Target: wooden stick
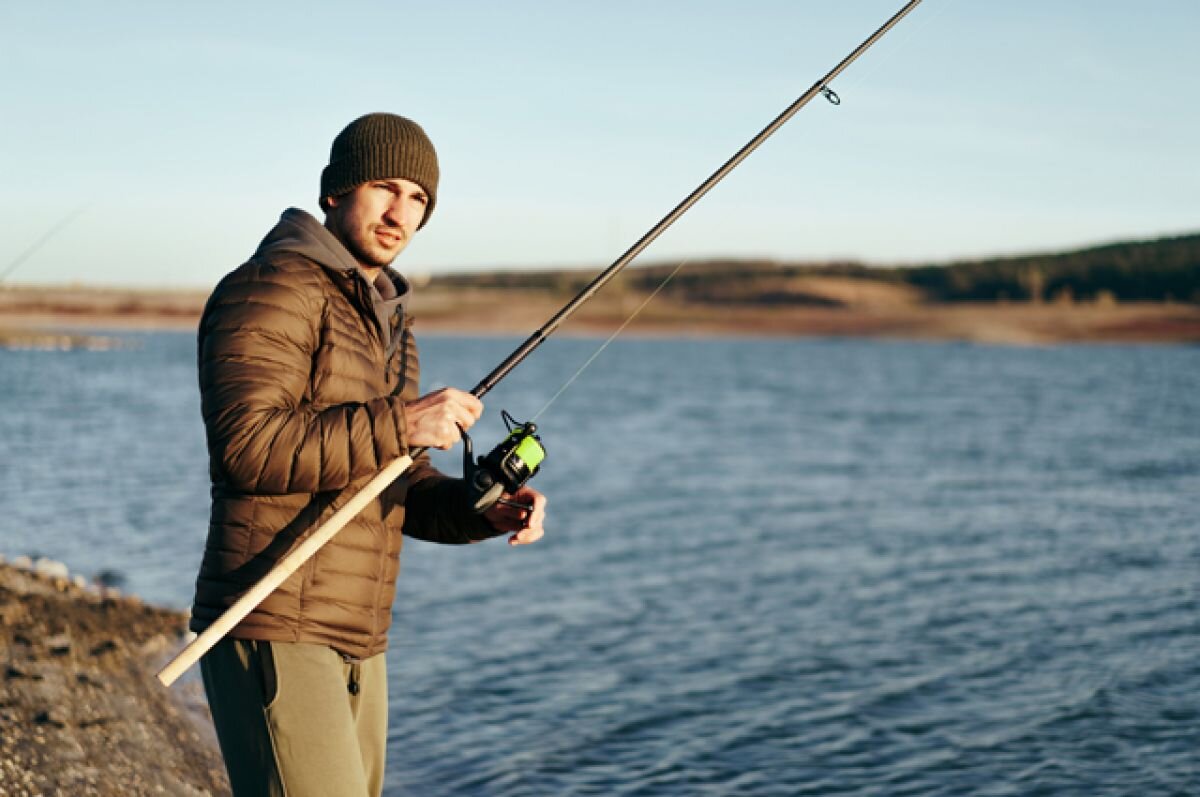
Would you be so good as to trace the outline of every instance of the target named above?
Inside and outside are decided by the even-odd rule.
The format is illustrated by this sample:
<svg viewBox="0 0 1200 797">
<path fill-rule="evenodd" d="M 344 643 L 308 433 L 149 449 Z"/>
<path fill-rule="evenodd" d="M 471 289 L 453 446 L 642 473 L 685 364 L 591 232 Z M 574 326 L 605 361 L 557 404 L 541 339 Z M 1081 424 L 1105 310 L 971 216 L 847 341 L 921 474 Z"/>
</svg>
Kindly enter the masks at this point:
<svg viewBox="0 0 1200 797">
<path fill-rule="evenodd" d="M 164 686 L 169 686 L 225 636 L 270 594 L 309 559 L 385 489 L 412 465 L 412 457 L 405 455 L 390 463 L 321 526 L 286 555 L 258 582 L 233 604 L 215 621 L 177 654 L 157 675 Z"/>
</svg>

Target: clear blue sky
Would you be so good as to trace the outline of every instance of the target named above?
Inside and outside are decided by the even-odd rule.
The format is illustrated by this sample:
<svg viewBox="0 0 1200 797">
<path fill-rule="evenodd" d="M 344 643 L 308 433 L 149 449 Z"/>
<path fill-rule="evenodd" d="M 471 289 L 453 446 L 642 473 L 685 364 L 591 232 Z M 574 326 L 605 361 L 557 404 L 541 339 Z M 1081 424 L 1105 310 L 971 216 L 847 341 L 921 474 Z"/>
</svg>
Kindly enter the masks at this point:
<svg viewBox="0 0 1200 797">
<path fill-rule="evenodd" d="M 443 173 L 437 212 L 396 265 L 411 274 L 529 266 L 602 267 L 613 260 L 720 164 L 903 4 L 898 0 L 715 2 L 226 2 L 4 2 L 0 3 L 0 272 L 72 211 L 86 209 L 12 272 L 10 282 L 209 286 L 248 255 L 284 208 L 295 205 L 317 213 L 317 183 L 332 137 L 352 118 L 376 109 L 399 112 L 422 122 L 439 149 Z M 1200 4 L 1192 0 L 926 0 L 911 17 L 833 84 L 844 104 L 814 101 L 641 257 L 643 263 L 712 256 L 761 256 L 792 260 L 851 258 L 884 265 L 1049 249 L 1200 230 Z"/>
</svg>

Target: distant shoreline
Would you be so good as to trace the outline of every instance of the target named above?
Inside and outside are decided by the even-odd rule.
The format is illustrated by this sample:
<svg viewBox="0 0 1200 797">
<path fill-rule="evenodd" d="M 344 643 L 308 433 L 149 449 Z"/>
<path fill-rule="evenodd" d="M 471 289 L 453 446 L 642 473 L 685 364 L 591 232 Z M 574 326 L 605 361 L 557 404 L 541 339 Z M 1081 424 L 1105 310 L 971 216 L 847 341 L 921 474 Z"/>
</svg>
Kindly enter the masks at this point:
<svg viewBox="0 0 1200 797">
<path fill-rule="evenodd" d="M 962 341 L 1014 345 L 1035 345 L 1079 342 L 1200 343 L 1200 305 L 1174 302 L 971 302 L 933 303 L 887 300 L 833 306 L 783 305 L 744 303 L 687 303 L 659 297 L 638 313 L 625 334 L 648 336 L 700 336 L 847 337 L 889 339 Z M 14 347 L 50 336 L 82 335 L 85 330 L 189 330 L 196 326 L 208 292 L 41 286 L 0 288 L 0 346 Z M 499 288 L 455 288 L 432 286 L 419 289 L 413 305 L 417 333 L 527 335 L 551 317 L 566 299 L 550 292 Z M 645 296 L 626 291 L 607 296 L 602 292 L 561 328 L 565 335 L 608 335 L 635 313 Z"/>
</svg>

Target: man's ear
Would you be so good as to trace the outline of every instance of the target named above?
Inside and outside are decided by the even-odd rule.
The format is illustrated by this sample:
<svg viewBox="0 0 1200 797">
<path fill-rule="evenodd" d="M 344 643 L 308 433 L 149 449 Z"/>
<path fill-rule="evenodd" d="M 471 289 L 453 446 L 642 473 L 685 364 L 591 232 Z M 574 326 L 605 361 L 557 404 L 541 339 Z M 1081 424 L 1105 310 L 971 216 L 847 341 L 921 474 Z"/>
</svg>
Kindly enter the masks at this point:
<svg viewBox="0 0 1200 797">
<path fill-rule="evenodd" d="M 319 199 L 319 205 L 322 210 L 327 213 L 333 208 L 337 206 L 337 198 L 332 196 L 324 196 Z"/>
</svg>

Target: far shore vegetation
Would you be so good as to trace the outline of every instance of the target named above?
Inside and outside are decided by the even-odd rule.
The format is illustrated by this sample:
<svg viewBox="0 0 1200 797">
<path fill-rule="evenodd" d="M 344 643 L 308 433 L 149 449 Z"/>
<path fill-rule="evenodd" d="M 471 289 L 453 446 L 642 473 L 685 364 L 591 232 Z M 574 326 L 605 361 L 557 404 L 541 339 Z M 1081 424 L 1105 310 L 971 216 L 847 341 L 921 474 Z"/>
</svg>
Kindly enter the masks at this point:
<svg viewBox="0 0 1200 797">
<path fill-rule="evenodd" d="M 692 261 L 667 281 L 677 263 L 634 264 L 621 273 L 563 327 L 567 333 L 605 334 L 637 312 L 629 334 L 731 334 L 955 339 L 1003 343 L 1044 343 L 1080 341 L 1200 342 L 1200 235 L 1196 234 L 1132 241 L 1063 252 L 900 266 L 880 266 L 854 262 L 821 263 L 739 259 Z M 594 279 L 601 269 L 597 267 L 482 271 L 440 275 L 420 283 L 412 304 L 418 327 L 430 332 L 517 334 L 530 333 Z M 0 285 L 0 344 L 12 345 L 18 329 L 157 327 L 193 328 L 208 291 L 114 289 L 84 286 Z M 638 309 L 656 288 L 661 292 L 643 309 Z"/>
<path fill-rule="evenodd" d="M 823 290 L 821 282 L 805 282 L 814 278 L 837 278 L 912 289 L 909 299 L 929 302 L 986 301 L 1180 301 L 1200 304 L 1200 233 L 1191 235 L 1106 245 L 1060 253 L 1017 256 L 900 267 L 882 267 L 853 262 L 793 263 L 770 260 L 710 260 L 690 263 L 662 290 L 665 296 L 701 303 L 780 304 L 836 306 L 853 302 Z M 575 270 L 497 271 L 436 277 L 432 283 L 446 287 L 541 290 L 565 296 L 577 293 L 595 274 Z M 673 269 L 675 264 L 632 267 L 618 277 L 616 284 L 630 290 L 652 292 Z"/>
</svg>

